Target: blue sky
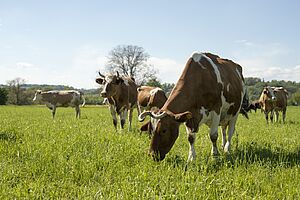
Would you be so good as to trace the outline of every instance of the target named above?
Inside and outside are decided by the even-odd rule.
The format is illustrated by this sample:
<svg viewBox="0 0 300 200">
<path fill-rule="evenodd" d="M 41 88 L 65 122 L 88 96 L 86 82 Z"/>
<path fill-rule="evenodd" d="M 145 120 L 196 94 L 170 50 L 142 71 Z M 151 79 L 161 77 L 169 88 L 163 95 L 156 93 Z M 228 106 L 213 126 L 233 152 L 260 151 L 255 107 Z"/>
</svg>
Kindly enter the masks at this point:
<svg viewBox="0 0 300 200">
<path fill-rule="evenodd" d="M 19 77 L 24 78 L 29 83 L 63 84 L 73 86 L 77 88 L 96 88 L 95 78 L 99 69 L 103 69 L 108 52 L 118 45 L 129 44 L 141 46 L 151 56 L 149 60 L 159 71 L 158 76 L 162 82 L 176 82 L 188 58 L 194 51 L 205 52 L 211 52 L 232 60 L 242 65 L 245 77 L 252 76 L 269 79 L 300 81 L 300 1 L 274 1 L 269 0 L 235 1 L 231 0 L 225 1 L 175 1 L 158 0 L 144 1 L 140 0 L 114 1 L 68 1 L 51 0 L 47 1 L 29 0 L 24 1 L 6 0 L 0 0 L 0 84 L 4 84 L 9 80 Z"/>
</svg>

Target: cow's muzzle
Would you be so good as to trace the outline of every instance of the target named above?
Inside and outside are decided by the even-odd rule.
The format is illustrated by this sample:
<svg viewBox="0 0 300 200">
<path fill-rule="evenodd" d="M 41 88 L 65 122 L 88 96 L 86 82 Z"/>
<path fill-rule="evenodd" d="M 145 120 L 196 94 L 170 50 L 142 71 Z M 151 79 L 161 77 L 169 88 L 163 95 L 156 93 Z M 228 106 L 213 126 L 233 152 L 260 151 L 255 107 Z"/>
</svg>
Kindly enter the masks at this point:
<svg viewBox="0 0 300 200">
<path fill-rule="evenodd" d="M 149 152 L 149 156 L 151 156 L 153 160 L 157 162 L 161 161 L 165 158 L 165 154 L 163 154 L 158 151 L 153 151 L 153 150 Z"/>
</svg>

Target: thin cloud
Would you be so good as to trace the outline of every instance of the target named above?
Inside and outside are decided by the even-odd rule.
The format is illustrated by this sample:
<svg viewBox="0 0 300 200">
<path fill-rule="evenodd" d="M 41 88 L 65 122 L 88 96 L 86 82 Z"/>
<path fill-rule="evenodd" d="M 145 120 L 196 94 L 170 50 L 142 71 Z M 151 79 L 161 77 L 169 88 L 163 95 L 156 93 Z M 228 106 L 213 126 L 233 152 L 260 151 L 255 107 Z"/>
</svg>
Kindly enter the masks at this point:
<svg viewBox="0 0 300 200">
<path fill-rule="evenodd" d="M 158 76 L 161 80 L 163 82 L 172 83 L 176 83 L 176 82 L 182 71 L 184 66 L 185 65 L 173 59 L 168 58 L 164 58 L 152 57 L 150 58 L 149 59 L 149 63 L 153 65 L 155 68 L 159 70 L 159 72 Z"/>
</svg>

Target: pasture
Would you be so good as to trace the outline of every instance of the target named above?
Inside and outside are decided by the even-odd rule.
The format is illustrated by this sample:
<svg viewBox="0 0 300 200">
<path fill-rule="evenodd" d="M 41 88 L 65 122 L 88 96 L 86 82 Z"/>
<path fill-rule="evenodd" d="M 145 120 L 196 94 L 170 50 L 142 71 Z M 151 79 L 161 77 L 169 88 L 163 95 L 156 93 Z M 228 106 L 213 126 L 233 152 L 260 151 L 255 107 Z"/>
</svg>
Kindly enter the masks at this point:
<svg viewBox="0 0 300 200">
<path fill-rule="evenodd" d="M 233 137 L 231 152 L 230 156 L 223 155 L 221 148 L 221 137 L 219 132 L 218 146 L 221 154 L 217 160 L 210 156 L 211 144 L 206 126 L 202 126 L 197 135 L 195 146 L 197 155 L 196 162 L 186 164 L 189 147 L 184 126 L 181 126 L 180 135 L 172 149 L 163 162 L 155 162 L 147 156 L 149 141 L 147 134 L 140 135 L 136 109 L 134 112 L 133 131 L 129 132 L 125 130 L 115 132 L 109 112 L 108 107 L 89 107 L 81 108 L 82 115 L 80 120 L 75 119 L 75 110 L 70 108 L 58 108 L 56 116 L 53 121 L 51 113 L 45 106 L 0 106 L 0 199 L 128 199 L 300 199 L 300 107 L 288 107 L 287 114 L 287 122 L 267 125 L 261 111 L 249 113 L 249 121 L 240 115 L 237 123 L 236 132 Z"/>
</svg>

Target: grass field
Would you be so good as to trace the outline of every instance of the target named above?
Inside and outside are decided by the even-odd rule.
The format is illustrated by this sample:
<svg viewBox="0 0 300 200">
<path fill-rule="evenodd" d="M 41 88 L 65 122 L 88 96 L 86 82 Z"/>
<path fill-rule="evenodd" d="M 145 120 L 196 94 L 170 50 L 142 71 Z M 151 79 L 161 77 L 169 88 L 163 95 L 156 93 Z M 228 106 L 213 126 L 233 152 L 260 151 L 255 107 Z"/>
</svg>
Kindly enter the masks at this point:
<svg viewBox="0 0 300 200">
<path fill-rule="evenodd" d="M 197 161 L 186 165 L 189 146 L 183 126 L 180 135 L 172 149 L 163 162 L 155 162 L 146 155 L 149 145 L 148 135 L 140 134 L 138 129 L 139 125 L 135 113 L 133 125 L 133 131 L 115 131 L 107 107 L 90 107 L 82 108 L 82 118 L 76 121 L 74 108 L 58 108 L 56 117 L 53 121 L 50 111 L 43 106 L 0 106 L 0 199 L 170 199 L 300 199 L 300 107 L 288 107 L 286 124 L 279 123 L 267 126 L 263 114 L 251 112 L 249 120 L 239 117 L 231 149 L 231 155 L 225 157 L 220 149 L 221 155 L 218 159 L 214 159 L 210 156 L 211 144 L 206 126 L 202 126 L 197 136 L 196 145 Z M 219 133 L 219 148 L 221 145 L 221 138 Z"/>
</svg>

